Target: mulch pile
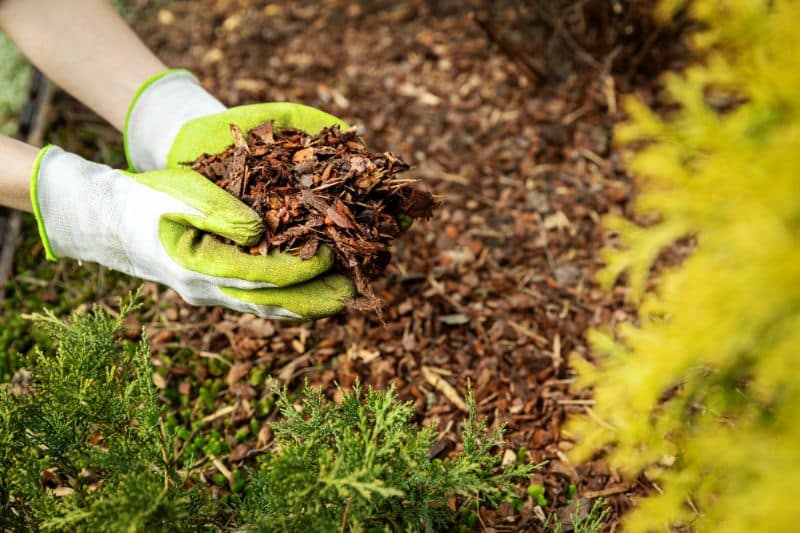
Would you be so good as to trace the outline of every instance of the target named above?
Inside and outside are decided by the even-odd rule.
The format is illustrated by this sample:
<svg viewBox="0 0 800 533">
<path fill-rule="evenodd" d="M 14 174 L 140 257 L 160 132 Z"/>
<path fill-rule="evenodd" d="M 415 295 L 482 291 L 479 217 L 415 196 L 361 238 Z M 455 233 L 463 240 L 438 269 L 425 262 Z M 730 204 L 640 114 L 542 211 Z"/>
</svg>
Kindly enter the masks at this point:
<svg viewBox="0 0 800 533">
<path fill-rule="evenodd" d="M 481 527 L 488 531 L 550 530 L 557 519 L 569 530 L 569 516 L 585 513 L 593 498 L 606 497 L 613 508 L 605 526 L 612 529 L 638 496 L 655 489 L 645 478 L 625 479 L 598 456 L 582 466 L 570 463 L 567 453 L 574 445 L 561 428 L 570 414 L 593 415 L 591 393 L 572 390 L 571 358 L 591 358 L 584 334 L 591 327 L 610 327 L 636 318 L 622 285 L 607 293 L 593 283 L 595 273 L 602 267 L 601 250 L 616 239 L 599 225 L 602 215 L 625 212 L 633 191 L 620 150 L 612 144 L 613 126 L 624 118 L 620 96 L 629 93 L 650 102 L 656 101 L 658 71 L 675 65 L 667 60 L 680 54 L 680 40 L 665 32 L 642 47 L 642 58 L 625 62 L 624 51 L 592 56 L 593 50 L 579 50 L 579 69 L 545 82 L 528 73 L 497 38 L 504 25 L 471 16 L 470 2 L 316 0 L 302 3 L 247 0 L 206 0 L 171 3 L 136 22 L 136 29 L 168 64 L 186 66 L 198 74 L 204 86 L 229 105 L 271 101 L 295 101 L 318 107 L 358 127 L 372 148 L 397 150 L 442 203 L 430 220 L 417 223 L 393 245 L 393 261 L 372 288 L 385 303 L 384 326 L 376 315 L 355 310 L 310 324 L 281 324 L 223 310 L 188 306 L 172 291 L 147 283 L 148 294 L 159 301 L 147 326 L 166 391 L 177 389 L 193 398 L 208 375 L 204 365 L 170 362 L 176 351 L 192 349 L 194 359 L 217 358 L 225 364 L 224 385 L 215 396 L 220 414 L 207 422 L 229 438 L 234 452 L 220 461 L 237 466 L 270 441 L 269 430 L 238 444 L 232 434 L 249 423 L 266 391 L 251 378 L 257 373 L 268 373 L 295 387 L 306 378 L 336 399 L 336 383 L 350 387 L 356 379 L 379 388 L 395 382 L 401 397 L 414 403 L 421 423 L 438 427 L 440 444 L 434 452 L 445 456 L 457 447 L 467 379 L 473 382 L 480 413 L 493 424 L 507 423 L 507 461 L 525 447 L 529 461 L 548 461 L 528 482 L 544 484 L 549 504 L 540 509 L 527 497 L 519 513 L 510 505 L 480 511 Z M 569 22 L 552 26 L 557 30 L 597 27 L 576 8 Z M 497 1 L 491 10 L 512 18 L 522 2 Z M 564 53 L 574 53 L 581 42 L 563 38 L 571 43 Z M 573 484 L 578 488 L 576 498 L 568 497 Z"/>
<path fill-rule="evenodd" d="M 251 129 L 246 138 L 235 124 L 230 125 L 234 144 L 219 154 L 202 154 L 190 167 L 242 200 L 264 219 L 266 230 L 263 241 L 250 249 L 250 253 L 266 255 L 275 249 L 294 254 L 305 260 L 313 258 L 322 243 L 330 247 L 340 268 L 351 275 L 362 298 L 350 302 L 351 307 L 375 311 L 381 316 L 380 302 L 368 283 L 383 273 L 391 260 L 390 244 L 401 232 L 401 221 L 409 222 L 416 218 L 430 219 L 436 203 L 430 193 L 415 187 L 416 180 L 397 176 L 411 167 L 391 152 L 378 153 L 369 150 L 361 143 L 355 130 L 343 131 L 337 126 L 325 128 L 314 136 L 289 127 L 275 132 L 271 121 Z"/>
</svg>

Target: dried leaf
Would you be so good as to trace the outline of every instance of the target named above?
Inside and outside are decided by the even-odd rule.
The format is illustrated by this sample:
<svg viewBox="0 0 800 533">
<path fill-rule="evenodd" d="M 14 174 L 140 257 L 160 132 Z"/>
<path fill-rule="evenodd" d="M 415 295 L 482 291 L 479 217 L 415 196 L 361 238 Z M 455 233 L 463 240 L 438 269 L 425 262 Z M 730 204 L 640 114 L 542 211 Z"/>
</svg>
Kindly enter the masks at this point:
<svg viewBox="0 0 800 533">
<path fill-rule="evenodd" d="M 318 249 L 319 245 L 319 239 L 314 238 L 308 241 L 302 246 L 300 250 L 299 257 L 304 260 L 311 259 L 316 253 Z"/>
</svg>

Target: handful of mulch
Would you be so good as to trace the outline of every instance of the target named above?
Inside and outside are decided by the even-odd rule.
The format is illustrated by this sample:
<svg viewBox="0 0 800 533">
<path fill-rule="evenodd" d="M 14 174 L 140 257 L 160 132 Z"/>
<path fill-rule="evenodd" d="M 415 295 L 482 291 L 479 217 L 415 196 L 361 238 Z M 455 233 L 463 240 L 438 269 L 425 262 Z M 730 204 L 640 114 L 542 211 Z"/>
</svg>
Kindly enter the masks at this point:
<svg viewBox="0 0 800 533">
<path fill-rule="evenodd" d="M 245 139 L 240 129 L 232 124 L 233 145 L 218 154 L 204 154 L 190 164 L 192 168 L 240 199 L 263 217 L 266 228 L 264 239 L 259 245 L 249 249 L 249 253 L 266 255 L 274 249 L 295 254 L 304 259 L 311 259 L 323 242 L 333 251 L 338 268 L 351 275 L 361 297 L 348 303 L 351 307 L 380 312 L 380 303 L 368 282 L 383 273 L 391 259 L 390 244 L 401 233 L 401 226 L 416 218 L 429 218 L 437 204 L 431 194 L 414 186 L 417 180 L 397 176 L 411 167 L 390 152 L 381 153 L 369 151 L 360 141 L 355 131 L 342 131 L 336 126 L 325 129 L 313 136 L 299 130 L 288 128 L 275 132 L 270 121 L 251 130 Z"/>
</svg>

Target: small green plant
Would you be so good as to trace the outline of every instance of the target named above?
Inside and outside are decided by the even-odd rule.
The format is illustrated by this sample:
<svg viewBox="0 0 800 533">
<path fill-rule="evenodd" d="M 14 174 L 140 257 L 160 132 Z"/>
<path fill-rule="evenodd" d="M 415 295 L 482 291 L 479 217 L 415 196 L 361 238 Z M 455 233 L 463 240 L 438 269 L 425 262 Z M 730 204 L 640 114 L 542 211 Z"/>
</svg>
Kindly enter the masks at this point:
<svg viewBox="0 0 800 533">
<path fill-rule="evenodd" d="M 462 433 L 464 451 L 452 458 L 443 460 L 429 459 L 428 454 L 437 437 L 432 428 L 419 429 L 413 422 L 412 405 L 397 401 L 393 387 L 383 393 L 371 389 L 364 394 L 358 384 L 337 404 L 326 401 L 321 392 L 306 386 L 303 395 L 306 399 L 301 412 L 296 409 L 284 389 L 274 384 L 284 421 L 274 427 L 277 452 L 268 456 L 248 487 L 243 508 L 248 521 L 263 530 L 330 531 L 339 529 L 370 530 L 390 525 L 398 530 L 442 530 L 453 525 L 458 516 L 447 500 L 456 495 L 490 505 L 515 496 L 511 490 L 514 479 L 528 474 L 533 467 L 515 463 L 499 471 L 501 456 L 495 450 L 502 442 L 500 429 L 490 432 L 477 419 L 473 394 L 470 388 L 467 401 L 471 411 Z"/>
<path fill-rule="evenodd" d="M 51 313 L 33 317 L 53 338 L 53 350 L 37 350 L 21 359 L 24 366 L 13 383 L 0 384 L 0 530 L 137 531 L 230 530 L 313 531 L 381 529 L 416 531 L 448 529 L 475 522 L 475 504 L 491 506 L 513 498 L 512 480 L 529 474 L 533 466 L 517 463 L 501 468 L 501 429 L 490 431 L 478 421 L 471 389 L 467 400 L 471 411 L 462 433 L 463 451 L 446 460 L 430 459 L 427 455 L 436 438 L 435 430 L 414 424 L 412 405 L 397 401 L 394 390 L 362 392 L 359 386 L 344 392 L 341 404 L 327 402 L 322 393 L 307 386 L 294 404 L 287 390 L 272 384 L 283 419 L 273 424 L 275 448 L 246 474 L 236 469 L 229 478 L 217 471 L 203 481 L 188 454 L 218 454 L 229 446 L 220 434 L 205 434 L 200 449 L 180 455 L 175 452 L 193 430 L 177 422 L 174 414 L 165 412 L 153 382 L 153 372 L 146 338 L 136 344 L 123 338 L 123 318 L 137 306 L 132 299 L 115 318 L 99 308 L 61 321 Z"/>
<path fill-rule="evenodd" d="M 606 520 L 611 510 L 604 498 L 597 498 L 593 503 L 591 508 L 586 516 L 582 517 L 576 512 L 570 516 L 570 521 L 572 533 L 597 533 L 601 531 Z M 557 522 L 554 528 L 555 533 L 560 533 L 564 530 L 561 522 Z"/>
<path fill-rule="evenodd" d="M 568 501 L 572 501 L 577 493 L 577 486 L 573 483 L 571 483 L 568 487 L 568 494 L 567 492 Z"/>
<path fill-rule="evenodd" d="M 528 496 L 530 496 L 536 504 L 542 507 L 546 507 L 549 503 L 548 499 L 546 498 L 544 485 L 536 484 L 532 484 L 528 486 L 527 491 Z"/>
<path fill-rule="evenodd" d="M 153 383 L 148 349 L 144 341 L 136 344 L 119 340 L 123 318 L 114 319 L 98 309 L 63 323 L 51 313 L 34 317 L 57 341 L 53 354 L 37 350 L 26 361 L 25 379 L 15 387 L 0 386 L 0 529 L 38 528 L 64 530 L 120 530 L 180 529 L 204 520 L 201 490 L 185 490 L 183 480 L 170 460 L 170 437 L 162 429 L 158 399 Z M 134 308 L 132 301 L 122 307 L 122 317 Z"/>
</svg>

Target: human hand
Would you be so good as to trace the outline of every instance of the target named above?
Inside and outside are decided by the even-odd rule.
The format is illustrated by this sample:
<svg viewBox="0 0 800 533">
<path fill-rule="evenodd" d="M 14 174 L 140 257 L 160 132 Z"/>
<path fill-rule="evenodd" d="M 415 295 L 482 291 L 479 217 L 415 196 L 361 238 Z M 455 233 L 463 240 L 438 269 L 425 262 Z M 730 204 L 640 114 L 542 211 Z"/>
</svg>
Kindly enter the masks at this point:
<svg viewBox="0 0 800 533">
<path fill-rule="evenodd" d="M 107 166 L 90 162 L 53 145 L 42 150 L 34 165 L 31 194 L 34 210 L 48 258 L 63 256 L 99 263 L 132 275 L 166 284 L 174 289 L 188 302 L 197 305 L 219 305 L 269 318 L 288 319 L 312 319 L 336 313 L 345 307 L 345 299 L 353 295 L 352 282 L 340 274 L 324 275 L 334 263 L 330 250 L 322 249 L 309 260 L 275 252 L 265 256 L 247 254 L 234 245 L 221 242 L 215 234 L 241 245 L 254 245 L 261 239 L 265 227 L 257 214 L 241 202 L 197 173 L 187 169 L 167 169 L 136 174 L 115 170 Z"/>
<path fill-rule="evenodd" d="M 327 126 L 336 125 L 347 128 L 347 124 L 332 115 L 308 106 L 283 102 L 245 105 L 228 109 L 203 89 L 192 74 L 184 70 L 169 70 L 151 79 L 139 90 L 128 112 L 124 132 L 126 154 L 130 168 L 138 170 L 172 169 L 177 170 L 185 168 L 183 164 L 192 161 L 204 153 L 219 153 L 232 144 L 230 125 L 235 123 L 245 135 L 254 127 L 271 120 L 276 128 L 291 127 L 314 133 Z M 263 290 L 252 290 L 245 293 L 237 293 L 237 297 L 256 304 L 267 302 L 272 296 Z M 339 293 L 349 296 L 356 294 L 352 281 L 342 276 L 336 276 L 336 281 Z M 269 257 L 276 261 L 282 261 L 283 268 L 296 268 L 297 258 L 286 259 L 284 254 L 274 252 Z M 331 251 L 322 245 L 317 255 L 325 256 L 328 269 L 332 264 Z M 316 297 L 313 292 L 306 292 L 311 299 Z M 343 309 L 342 304 L 330 313 Z"/>
<path fill-rule="evenodd" d="M 126 156 L 131 169 L 146 171 L 164 168 L 180 168 L 183 163 L 191 162 L 204 153 L 219 153 L 232 144 L 230 125 L 235 123 L 245 135 L 253 128 L 271 120 L 275 128 L 292 127 L 314 135 L 324 127 L 338 125 L 344 129 L 350 128 L 344 121 L 318 109 L 300 104 L 279 102 L 243 105 L 228 109 L 200 86 L 198 81 L 190 72 L 183 70 L 169 70 L 150 80 L 139 90 L 129 110 L 124 130 Z"/>
</svg>

